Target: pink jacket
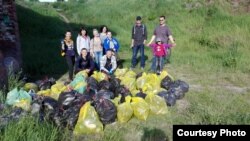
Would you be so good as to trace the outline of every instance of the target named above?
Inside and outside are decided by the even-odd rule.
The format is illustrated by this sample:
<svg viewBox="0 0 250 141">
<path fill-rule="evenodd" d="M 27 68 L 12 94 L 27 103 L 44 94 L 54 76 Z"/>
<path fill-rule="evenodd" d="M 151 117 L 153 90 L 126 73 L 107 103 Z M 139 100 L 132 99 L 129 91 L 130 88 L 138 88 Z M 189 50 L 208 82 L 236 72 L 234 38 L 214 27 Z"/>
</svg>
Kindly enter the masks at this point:
<svg viewBox="0 0 250 141">
<path fill-rule="evenodd" d="M 163 46 L 164 52 L 165 53 L 164 56 L 168 54 L 167 49 L 172 47 L 173 45 L 172 44 L 168 44 L 162 43 L 164 44 L 160 44 Z M 155 55 L 156 51 L 156 46 L 157 48 L 158 44 L 154 43 L 149 45 L 152 49 L 153 54 Z"/>
</svg>

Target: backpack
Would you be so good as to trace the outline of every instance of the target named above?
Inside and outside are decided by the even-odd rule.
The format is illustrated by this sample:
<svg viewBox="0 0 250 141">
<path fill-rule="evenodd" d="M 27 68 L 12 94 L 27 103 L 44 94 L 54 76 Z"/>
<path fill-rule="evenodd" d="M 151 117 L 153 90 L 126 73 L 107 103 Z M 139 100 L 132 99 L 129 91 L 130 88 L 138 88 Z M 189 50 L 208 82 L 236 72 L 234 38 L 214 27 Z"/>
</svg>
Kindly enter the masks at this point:
<svg viewBox="0 0 250 141">
<path fill-rule="evenodd" d="M 145 26 L 146 25 L 142 24 L 143 32 L 143 36 L 145 32 Z M 136 31 L 135 30 L 135 25 L 133 26 L 134 30 L 134 35 Z"/>
</svg>

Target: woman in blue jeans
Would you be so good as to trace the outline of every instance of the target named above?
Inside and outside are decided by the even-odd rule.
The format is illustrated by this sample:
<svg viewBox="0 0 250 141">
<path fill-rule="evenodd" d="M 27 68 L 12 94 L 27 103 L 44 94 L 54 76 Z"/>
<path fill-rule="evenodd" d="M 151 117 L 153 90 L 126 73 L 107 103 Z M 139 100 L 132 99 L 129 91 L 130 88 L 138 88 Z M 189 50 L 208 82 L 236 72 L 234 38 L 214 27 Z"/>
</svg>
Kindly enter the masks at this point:
<svg viewBox="0 0 250 141">
<path fill-rule="evenodd" d="M 98 70 L 99 68 L 100 70 L 100 62 L 101 58 L 103 55 L 103 49 L 101 40 L 99 36 L 98 30 L 97 29 L 93 29 L 93 34 L 94 36 L 92 40 L 91 38 L 90 45 L 90 53 L 93 58 L 95 58 L 95 62 Z"/>
</svg>

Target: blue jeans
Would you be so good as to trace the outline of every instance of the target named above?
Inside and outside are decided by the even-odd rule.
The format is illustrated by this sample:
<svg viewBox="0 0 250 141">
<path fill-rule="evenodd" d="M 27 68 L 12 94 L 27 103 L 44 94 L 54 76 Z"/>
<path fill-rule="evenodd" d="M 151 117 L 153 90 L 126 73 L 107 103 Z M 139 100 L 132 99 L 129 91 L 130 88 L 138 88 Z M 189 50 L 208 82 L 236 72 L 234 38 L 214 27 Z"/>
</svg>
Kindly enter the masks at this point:
<svg viewBox="0 0 250 141">
<path fill-rule="evenodd" d="M 163 62 L 164 58 L 163 60 L 163 56 L 155 56 L 156 60 L 156 71 L 159 72 L 157 71 L 162 71 L 164 63 Z"/>
<path fill-rule="evenodd" d="M 151 67 L 151 71 L 156 72 L 157 68 L 157 62 L 160 66 L 161 72 L 164 66 L 164 57 L 165 56 L 161 57 L 160 61 L 160 65 L 159 62 L 156 61 L 158 61 L 156 56 L 153 56 L 152 61 Z"/>
<path fill-rule="evenodd" d="M 95 61 L 97 69 L 99 70 L 100 68 L 100 61 L 103 55 L 103 51 L 97 51 L 99 52 L 94 52 L 95 57 Z"/>
<path fill-rule="evenodd" d="M 144 50 L 144 45 L 142 44 L 143 45 L 134 46 L 132 49 L 133 53 L 132 58 L 132 63 L 131 61 L 132 66 L 130 67 L 135 67 L 135 66 L 137 62 L 136 61 L 138 52 L 140 49 L 141 60 L 140 58 L 141 64 L 140 63 L 141 67 L 143 67 L 144 69 L 145 65 Z"/>
</svg>

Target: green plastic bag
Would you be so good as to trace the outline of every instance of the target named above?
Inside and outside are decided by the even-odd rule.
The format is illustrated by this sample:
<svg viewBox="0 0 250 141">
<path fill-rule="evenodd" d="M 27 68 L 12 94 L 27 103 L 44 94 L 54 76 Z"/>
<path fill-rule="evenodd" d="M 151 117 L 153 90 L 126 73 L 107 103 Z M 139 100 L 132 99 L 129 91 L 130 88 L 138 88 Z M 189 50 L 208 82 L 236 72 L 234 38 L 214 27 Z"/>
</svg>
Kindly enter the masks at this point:
<svg viewBox="0 0 250 141">
<path fill-rule="evenodd" d="M 14 106 L 20 107 L 25 110 L 29 110 L 30 106 L 30 104 L 32 100 L 31 96 L 25 91 L 21 89 L 19 92 L 17 88 L 16 88 L 14 89 L 7 94 L 6 103 L 6 104 Z"/>
<path fill-rule="evenodd" d="M 90 102 L 86 102 L 85 105 L 81 107 L 77 123 L 76 124 L 74 130 L 74 134 L 76 135 L 80 135 L 96 133 L 102 133 L 103 129 L 103 125 L 100 121 L 97 112 L 96 113 L 95 108 L 90 105 Z"/>
<path fill-rule="evenodd" d="M 130 95 L 129 97 L 128 95 L 125 99 L 126 102 L 122 103 L 123 104 L 118 105 L 117 110 L 117 115 L 118 121 L 122 123 L 126 122 L 130 120 L 133 114 L 133 110 L 130 103 L 131 99 Z"/>
<path fill-rule="evenodd" d="M 14 104 L 18 98 L 19 97 L 19 93 L 17 88 L 14 89 L 9 92 L 8 92 L 6 100 L 6 104 L 10 105 L 14 105 Z"/>
<path fill-rule="evenodd" d="M 71 87 L 73 87 L 73 89 L 82 94 L 83 94 L 83 93 L 85 90 L 87 83 L 86 85 L 86 81 L 83 75 L 78 75 L 78 76 L 74 78 L 74 79 L 70 84 Z"/>
<path fill-rule="evenodd" d="M 164 99 L 161 97 L 152 93 L 150 93 L 145 97 L 145 101 L 149 104 L 150 109 L 150 113 L 153 114 L 157 114 L 155 115 L 162 114 L 166 114 L 168 113 L 168 109 L 166 104 L 165 99 Z"/>
<path fill-rule="evenodd" d="M 136 118 L 141 119 L 139 120 L 144 120 L 144 122 L 147 118 L 149 113 L 149 106 L 145 101 L 143 98 L 137 97 L 133 97 L 132 100 L 131 107 L 132 105 L 133 112 Z"/>
</svg>

